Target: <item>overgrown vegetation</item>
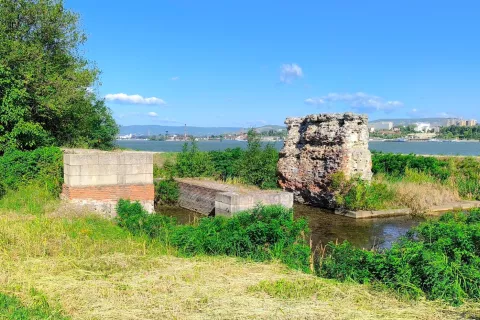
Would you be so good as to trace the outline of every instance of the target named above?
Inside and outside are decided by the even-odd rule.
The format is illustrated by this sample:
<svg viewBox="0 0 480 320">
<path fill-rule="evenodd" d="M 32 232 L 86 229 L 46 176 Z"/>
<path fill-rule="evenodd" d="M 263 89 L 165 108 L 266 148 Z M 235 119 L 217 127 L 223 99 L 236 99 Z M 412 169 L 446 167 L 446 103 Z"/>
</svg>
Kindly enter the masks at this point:
<svg viewBox="0 0 480 320">
<path fill-rule="evenodd" d="M 345 281 L 349 280 L 361 283 L 373 283 L 377 282 L 403 295 L 413 298 L 425 296 L 429 299 L 441 299 L 457 305 L 469 299 L 480 300 L 480 210 L 476 209 L 468 213 L 450 213 L 443 216 L 438 220 L 430 220 L 409 231 L 407 235 L 393 245 L 391 249 L 380 251 L 368 251 L 355 248 L 347 242 L 340 244 L 329 243 L 322 251 L 316 268 L 319 276 Z"/>
<path fill-rule="evenodd" d="M 155 205 L 173 205 L 177 204 L 179 197 L 179 187 L 177 182 L 173 179 L 166 179 L 159 181 L 155 182 Z"/>
<path fill-rule="evenodd" d="M 227 149 L 223 151 L 217 151 L 203 152 L 199 150 L 196 142 L 185 143 L 183 150 L 174 157 L 170 155 L 167 156 L 161 165 L 155 165 L 154 172 L 156 177 L 170 178 L 173 177 L 207 177 L 217 179 L 224 181 L 234 181 L 257 186 L 263 189 L 271 189 L 277 187 L 277 177 L 276 168 L 279 156 L 277 151 L 270 143 L 263 147 L 261 143 L 259 134 L 254 130 L 248 131 L 248 145 L 246 150 L 242 150 L 241 148 Z"/>
<path fill-rule="evenodd" d="M 196 225 L 178 225 L 174 219 L 159 215 L 153 215 L 146 213 L 138 202 L 133 203 L 125 200 L 120 200 L 117 207 L 119 225 L 127 229 L 134 234 L 146 234 L 152 238 L 159 239 L 175 247 L 182 253 L 188 256 L 197 255 L 224 255 L 248 258 L 258 261 L 277 259 L 291 267 L 305 271 L 309 271 L 310 248 L 306 245 L 305 236 L 307 229 L 307 224 L 305 220 L 293 220 L 293 211 L 280 206 L 258 207 L 251 211 L 238 214 L 231 218 L 220 217 L 200 219 Z"/>
<path fill-rule="evenodd" d="M 9 190 L 16 190 L 21 186 L 33 183 L 37 184 L 54 196 L 58 196 L 61 191 L 63 180 L 63 153 L 58 147 L 45 147 L 30 151 L 21 151 L 17 150 L 9 151 L 0 157 L 0 198 Z"/>
<path fill-rule="evenodd" d="M 473 157 L 433 157 L 409 155 L 377 153 L 373 153 L 372 160 L 372 170 L 375 175 L 383 174 L 394 179 L 401 179 L 406 176 L 413 170 L 431 177 L 434 181 L 451 187 L 457 191 L 462 198 L 474 200 L 480 200 L 480 159 Z"/>
<path fill-rule="evenodd" d="M 336 200 L 339 206 L 351 210 L 377 210 L 391 208 L 410 208 L 413 213 L 422 213 L 434 206 L 455 202 L 461 199 L 474 200 L 480 200 L 480 160 L 473 157 L 433 157 L 372 152 L 372 170 L 374 174 L 372 182 L 368 184 L 357 177 L 348 180 L 341 172 L 332 176 L 331 190 L 336 193 Z"/>
<path fill-rule="evenodd" d="M 332 190 L 336 191 L 336 201 L 338 206 L 353 210 L 378 210 L 387 208 L 395 205 L 395 193 L 391 186 L 378 181 L 366 182 L 358 177 L 347 179 L 342 171 L 333 175 L 331 186 Z"/>
<path fill-rule="evenodd" d="M 86 42 L 86 37 L 79 27 L 79 16 L 64 7 L 62 0 L 0 0 L 0 155 L 10 149 L 31 150 L 44 146 L 78 146 L 96 148 L 112 148 L 118 128 L 109 110 L 102 99 L 98 98 L 92 89 L 96 86 L 99 70 L 92 66 L 81 54 L 81 46 Z"/>
</svg>

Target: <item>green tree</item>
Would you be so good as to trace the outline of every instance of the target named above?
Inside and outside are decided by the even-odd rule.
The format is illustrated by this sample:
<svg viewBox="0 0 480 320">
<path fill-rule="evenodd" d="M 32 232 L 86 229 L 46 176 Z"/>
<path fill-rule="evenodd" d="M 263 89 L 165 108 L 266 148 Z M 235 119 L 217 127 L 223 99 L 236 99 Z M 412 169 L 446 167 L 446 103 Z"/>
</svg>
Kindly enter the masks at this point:
<svg viewBox="0 0 480 320">
<path fill-rule="evenodd" d="M 66 9 L 62 0 L 0 0 L 0 154 L 9 149 L 17 149 L 28 150 L 47 145 L 76 146 L 100 148 L 111 147 L 118 129 L 109 109 L 105 106 L 104 101 L 98 99 L 91 89 L 96 86 L 99 73 L 98 69 L 92 66 L 80 53 L 80 49 L 86 40 L 85 34 L 78 26 L 78 15 Z"/>
<path fill-rule="evenodd" d="M 267 144 L 264 149 L 262 147 L 259 134 L 254 129 L 250 129 L 248 133 L 248 146 L 239 165 L 240 166 L 238 170 L 240 178 L 246 183 L 255 185 L 265 189 L 277 187 L 277 165 L 279 154 L 273 146 L 272 144 Z"/>
</svg>

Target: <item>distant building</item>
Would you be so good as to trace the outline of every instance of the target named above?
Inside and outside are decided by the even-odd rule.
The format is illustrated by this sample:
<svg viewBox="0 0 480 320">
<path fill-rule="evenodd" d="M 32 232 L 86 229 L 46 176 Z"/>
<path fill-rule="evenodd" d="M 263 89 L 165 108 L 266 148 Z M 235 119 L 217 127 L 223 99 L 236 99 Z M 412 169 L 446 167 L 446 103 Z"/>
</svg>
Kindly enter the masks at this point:
<svg viewBox="0 0 480 320">
<path fill-rule="evenodd" d="M 464 120 L 462 119 L 457 121 L 457 126 L 463 126 L 461 127 L 467 126 L 467 120 Z"/>
<path fill-rule="evenodd" d="M 458 121 L 461 119 L 451 118 L 449 119 L 447 119 L 447 126 L 453 126 L 458 125 Z"/>
<path fill-rule="evenodd" d="M 466 126 L 472 127 L 477 125 L 477 120 L 473 119 L 469 120 L 466 121 Z"/>
<path fill-rule="evenodd" d="M 371 132 L 378 131 L 388 131 L 392 130 L 393 126 L 393 122 L 388 122 L 384 121 L 386 122 L 380 122 L 370 123 L 368 126 Z"/>
<path fill-rule="evenodd" d="M 132 139 L 133 135 L 132 134 L 129 134 L 125 135 L 119 135 L 118 134 L 117 139 L 124 140 Z"/>
<path fill-rule="evenodd" d="M 416 123 L 416 126 L 414 130 L 417 132 L 426 132 L 430 131 L 431 127 L 430 123 Z"/>
</svg>

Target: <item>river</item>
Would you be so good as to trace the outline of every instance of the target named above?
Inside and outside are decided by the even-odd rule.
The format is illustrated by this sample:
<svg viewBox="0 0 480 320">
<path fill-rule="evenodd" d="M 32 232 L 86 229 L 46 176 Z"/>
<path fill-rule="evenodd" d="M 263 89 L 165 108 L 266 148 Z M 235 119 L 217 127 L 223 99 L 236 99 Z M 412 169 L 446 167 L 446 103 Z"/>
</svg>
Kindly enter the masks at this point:
<svg viewBox="0 0 480 320">
<path fill-rule="evenodd" d="M 408 154 L 412 153 L 416 154 L 433 155 L 453 155 L 476 156 L 480 156 L 480 142 L 474 142 L 393 142 L 371 141 L 369 144 L 370 149 L 378 151 Z M 138 140 L 117 140 L 118 146 L 135 150 L 163 152 L 178 152 L 182 150 L 183 142 L 179 141 L 160 141 Z M 221 150 L 238 147 L 245 148 L 247 144 L 245 141 L 238 141 L 228 140 L 220 141 L 199 141 L 198 144 L 200 150 L 204 151 Z M 283 146 L 283 142 L 275 142 L 274 145 L 279 151 Z"/>
<path fill-rule="evenodd" d="M 347 240 L 355 246 L 359 248 L 371 249 L 372 247 L 379 248 L 390 248 L 393 242 L 403 235 L 412 227 L 415 226 L 426 219 L 417 217 L 397 217 L 373 219 L 356 219 L 335 215 L 329 211 L 313 207 L 303 205 L 295 204 L 294 209 L 295 218 L 305 218 L 308 222 L 311 233 L 312 244 L 314 248 L 320 245 L 324 245 L 330 241 L 336 241 L 340 242 Z M 202 215 L 179 207 L 161 207 L 156 210 L 162 214 L 174 217 L 182 224 L 190 224 L 203 217 Z"/>
</svg>

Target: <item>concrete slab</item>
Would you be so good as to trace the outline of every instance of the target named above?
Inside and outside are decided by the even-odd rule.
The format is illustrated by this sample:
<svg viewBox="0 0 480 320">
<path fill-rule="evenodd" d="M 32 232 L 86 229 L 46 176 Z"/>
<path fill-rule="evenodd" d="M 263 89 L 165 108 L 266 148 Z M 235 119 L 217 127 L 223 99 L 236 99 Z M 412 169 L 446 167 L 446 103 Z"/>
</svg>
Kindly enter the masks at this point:
<svg viewBox="0 0 480 320">
<path fill-rule="evenodd" d="M 405 208 L 400 209 L 392 209 L 372 211 L 353 211 L 341 209 L 336 209 L 334 212 L 335 214 L 357 219 L 374 218 L 380 218 L 396 216 L 403 216 L 412 214 L 412 210 Z M 439 206 L 432 207 L 428 211 L 423 214 L 427 215 L 438 215 L 450 211 L 466 210 L 476 208 L 480 208 L 480 201 L 461 201 L 459 202 L 451 203 Z"/>
<path fill-rule="evenodd" d="M 215 215 L 232 216 L 238 212 L 252 209 L 259 204 L 268 205 L 282 205 L 288 208 L 293 207 L 293 194 L 288 192 L 273 190 L 261 190 L 255 187 L 239 185 L 233 185 L 211 180 L 193 179 L 178 179 L 180 191 L 179 205 L 184 208 L 204 214 L 210 214 L 215 213 Z"/>
</svg>

